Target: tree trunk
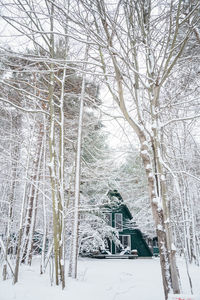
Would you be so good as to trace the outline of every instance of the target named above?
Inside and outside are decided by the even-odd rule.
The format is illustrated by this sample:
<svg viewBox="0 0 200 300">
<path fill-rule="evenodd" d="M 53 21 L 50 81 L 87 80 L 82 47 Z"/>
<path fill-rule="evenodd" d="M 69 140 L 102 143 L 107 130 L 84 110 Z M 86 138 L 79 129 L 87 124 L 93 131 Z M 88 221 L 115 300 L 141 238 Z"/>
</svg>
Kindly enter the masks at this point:
<svg viewBox="0 0 200 300">
<path fill-rule="evenodd" d="M 20 216 L 20 221 L 18 237 L 17 246 L 16 262 L 15 266 L 14 277 L 14 284 L 18 282 L 19 268 L 19 266 L 21 258 L 21 248 L 23 232 L 24 218 L 25 208 L 26 198 L 27 186 L 27 182 L 26 178 L 28 177 L 28 172 L 30 164 L 30 160 L 32 140 L 32 135 L 29 140 L 28 153 L 27 161 L 26 166 L 26 172 L 24 177 L 25 181 L 24 186 L 22 200 Z"/>
<path fill-rule="evenodd" d="M 46 134 L 46 119 L 44 115 L 43 117 L 43 131 L 44 129 L 43 140 L 44 147 L 43 154 L 43 161 L 42 165 L 43 169 L 42 175 L 43 181 L 43 185 L 42 189 L 43 193 L 42 197 L 43 215 L 43 237 L 42 248 L 41 259 L 40 272 L 42 275 L 45 271 L 45 252 L 46 248 L 47 232 L 47 221 L 46 210 L 45 191 L 46 172 L 46 145 L 47 141 Z"/>
<path fill-rule="evenodd" d="M 147 176 L 149 192 L 153 216 L 155 222 L 159 248 L 161 269 L 164 289 L 165 299 L 168 299 L 168 294 L 172 292 L 177 294 L 180 293 L 179 280 L 178 269 L 177 271 L 175 255 L 176 251 L 173 247 L 172 239 L 172 235 L 170 227 L 170 219 L 168 206 L 166 196 L 166 187 L 165 176 L 161 162 L 161 149 L 159 148 L 158 137 L 157 133 L 155 131 L 154 136 L 154 140 L 152 140 L 152 150 L 151 152 L 148 146 L 148 142 L 146 141 L 144 136 L 140 136 L 141 148 L 141 155 Z M 151 158 L 152 154 L 150 153 L 153 152 L 154 159 Z"/>
<path fill-rule="evenodd" d="M 77 276 L 77 267 L 78 251 L 79 247 L 78 244 L 79 222 L 79 213 L 80 191 L 80 186 L 81 164 L 81 156 L 82 138 L 82 134 L 83 112 L 84 106 L 85 84 L 85 74 L 84 72 L 83 76 L 81 92 L 80 99 L 80 109 L 79 114 L 78 133 L 77 142 L 76 159 L 75 180 L 75 199 L 74 204 L 73 221 L 73 225 L 71 241 L 71 249 L 68 275 L 72 277 L 72 278 L 76 278 Z M 87 61 L 89 48 L 86 45 L 85 56 L 85 62 Z M 86 65 L 84 63 L 84 67 L 83 69 L 85 70 Z"/>
</svg>

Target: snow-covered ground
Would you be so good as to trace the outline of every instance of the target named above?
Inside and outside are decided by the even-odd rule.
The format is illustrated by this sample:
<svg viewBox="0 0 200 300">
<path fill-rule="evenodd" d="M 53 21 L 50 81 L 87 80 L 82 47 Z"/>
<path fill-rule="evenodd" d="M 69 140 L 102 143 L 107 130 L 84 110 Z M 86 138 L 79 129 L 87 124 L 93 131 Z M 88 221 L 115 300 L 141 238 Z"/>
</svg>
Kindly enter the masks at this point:
<svg viewBox="0 0 200 300">
<path fill-rule="evenodd" d="M 16 285 L 12 285 L 12 280 L 0 281 L 0 300 L 68 300 L 126 300 L 130 299 L 139 300 L 164 300 L 161 278 L 159 259 L 139 259 L 135 260 L 121 259 L 103 259 L 103 260 L 83 258 L 79 259 L 78 270 L 78 280 L 66 278 L 66 288 L 63 292 L 60 287 L 50 286 L 49 269 L 45 275 L 39 275 L 39 258 L 35 258 L 31 267 L 21 266 L 19 281 Z M 194 286 L 194 292 L 196 296 L 195 300 L 200 298 L 200 268 L 195 266 L 190 266 L 190 271 Z M 185 268 L 184 261 L 179 261 L 179 266 L 184 293 L 190 294 L 189 286 Z"/>
</svg>

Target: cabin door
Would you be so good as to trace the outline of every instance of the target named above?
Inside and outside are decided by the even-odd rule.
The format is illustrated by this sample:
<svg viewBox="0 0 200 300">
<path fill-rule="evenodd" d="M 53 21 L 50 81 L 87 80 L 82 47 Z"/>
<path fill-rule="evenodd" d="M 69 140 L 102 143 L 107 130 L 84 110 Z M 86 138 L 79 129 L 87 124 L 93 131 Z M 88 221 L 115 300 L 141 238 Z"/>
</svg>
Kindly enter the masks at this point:
<svg viewBox="0 0 200 300">
<path fill-rule="evenodd" d="M 121 248 L 116 246 L 116 252 L 115 252 L 116 254 L 121 252 L 122 251 L 127 248 L 129 248 L 130 251 L 131 249 L 131 239 L 130 235 L 120 235 L 119 237 L 120 241 L 123 246 L 124 249 L 119 249 Z"/>
</svg>

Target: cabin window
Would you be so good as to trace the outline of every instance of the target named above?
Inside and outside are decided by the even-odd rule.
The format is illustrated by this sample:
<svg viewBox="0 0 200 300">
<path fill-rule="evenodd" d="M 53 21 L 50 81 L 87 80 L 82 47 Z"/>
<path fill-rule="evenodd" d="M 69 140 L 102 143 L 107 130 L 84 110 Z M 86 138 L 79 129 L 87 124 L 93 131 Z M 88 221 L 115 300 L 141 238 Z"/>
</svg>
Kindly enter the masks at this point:
<svg viewBox="0 0 200 300">
<path fill-rule="evenodd" d="M 128 249 L 126 250 L 131 250 L 131 239 L 130 235 L 120 235 L 119 238 L 120 241 L 123 247 L 123 248 L 119 246 L 116 246 L 115 251 L 116 254 L 120 253 L 122 251 Z"/>
<path fill-rule="evenodd" d="M 106 223 L 110 226 L 112 226 L 112 213 L 105 213 L 105 217 Z"/>
<path fill-rule="evenodd" d="M 153 247 L 158 247 L 158 239 L 157 238 L 153 238 Z"/>
<path fill-rule="evenodd" d="M 122 235 L 124 236 L 120 236 L 120 240 L 122 244 L 124 247 L 125 248 L 127 248 L 127 246 L 130 250 L 131 246 L 130 239 L 130 235 Z"/>
<path fill-rule="evenodd" d="M 121 213 L 116 213 L 115 216 L 115 228 L 120 231 L 123 231 L 123 218 Z"/>
</svg>

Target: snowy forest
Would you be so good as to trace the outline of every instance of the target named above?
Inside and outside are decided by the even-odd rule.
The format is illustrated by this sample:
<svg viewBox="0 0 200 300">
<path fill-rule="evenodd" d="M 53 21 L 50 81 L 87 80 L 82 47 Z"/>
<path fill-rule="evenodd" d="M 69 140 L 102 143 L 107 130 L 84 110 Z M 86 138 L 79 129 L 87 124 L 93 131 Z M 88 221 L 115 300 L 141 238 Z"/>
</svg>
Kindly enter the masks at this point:
<svg viewBox="0 0 200 300">
<path fill-rule="evenodd" d="M 162 289 L 159 298 L 151 297 L 151 289 L 143 299 L 131 286 L 128 296 L 120 290 L 111 297 L 105 295 L 98 299 L 109 299 L 123 300 L 131 297 L 137 300 L 179 299 L 190 300 L 200 289 L 195 287 L 200 266 L 200 132 L 200 4 L 197 0 L 0 0 L 0 20 L 1 28 L 0 51 L 0 255 L 0 300 L 33 300 L 22 294 L 14 297 L 7 291 L 18 286 L 23 280 L 25 270 L 33 271 L 37 260 L 37 272 L 40 281 L 45 276 L 50 299 L 92 299 L 75 293 L 85 280 L 88 267 L 79 274 L 79 262 L 99 270 L 97 264 L 102 264 L 102 279 L 110 267 L 117 274 L 118 270 L 115 264 L 126 264 L 130 272 L 137 268 L 150 273 L 148 277 L 154 277 L 154 263 L 158 265 L 159 285 Z M 143 260 L 97 260 L 86 256 L 92 253 L 106 251 L 109 240 L 117 245 L 121 244 L 118 230 L 109 225 L 103 211 L 104 206 L 113 207 L 119 199 L 110 196 L 109 191 L 118 191 L 133 216 L 133 227 L 141 229 L 144 239 L 151 241 L 157 237 L 159 257 L 146 260 L 146 268 Z M 169 298 L 176 295 L 189 294 L 188 298 Z M 184 264 L 186 278 L 182 280 L 181 269 Z M 67 295 L 70 283 L 74 290 L 72 294 Z M 100 280 L 93 275 L 96 285 Z M 191 276 L 194 267 L 197 275 Z M 186 280 L 189 289 L 184 289 Z"/>
</svg>

